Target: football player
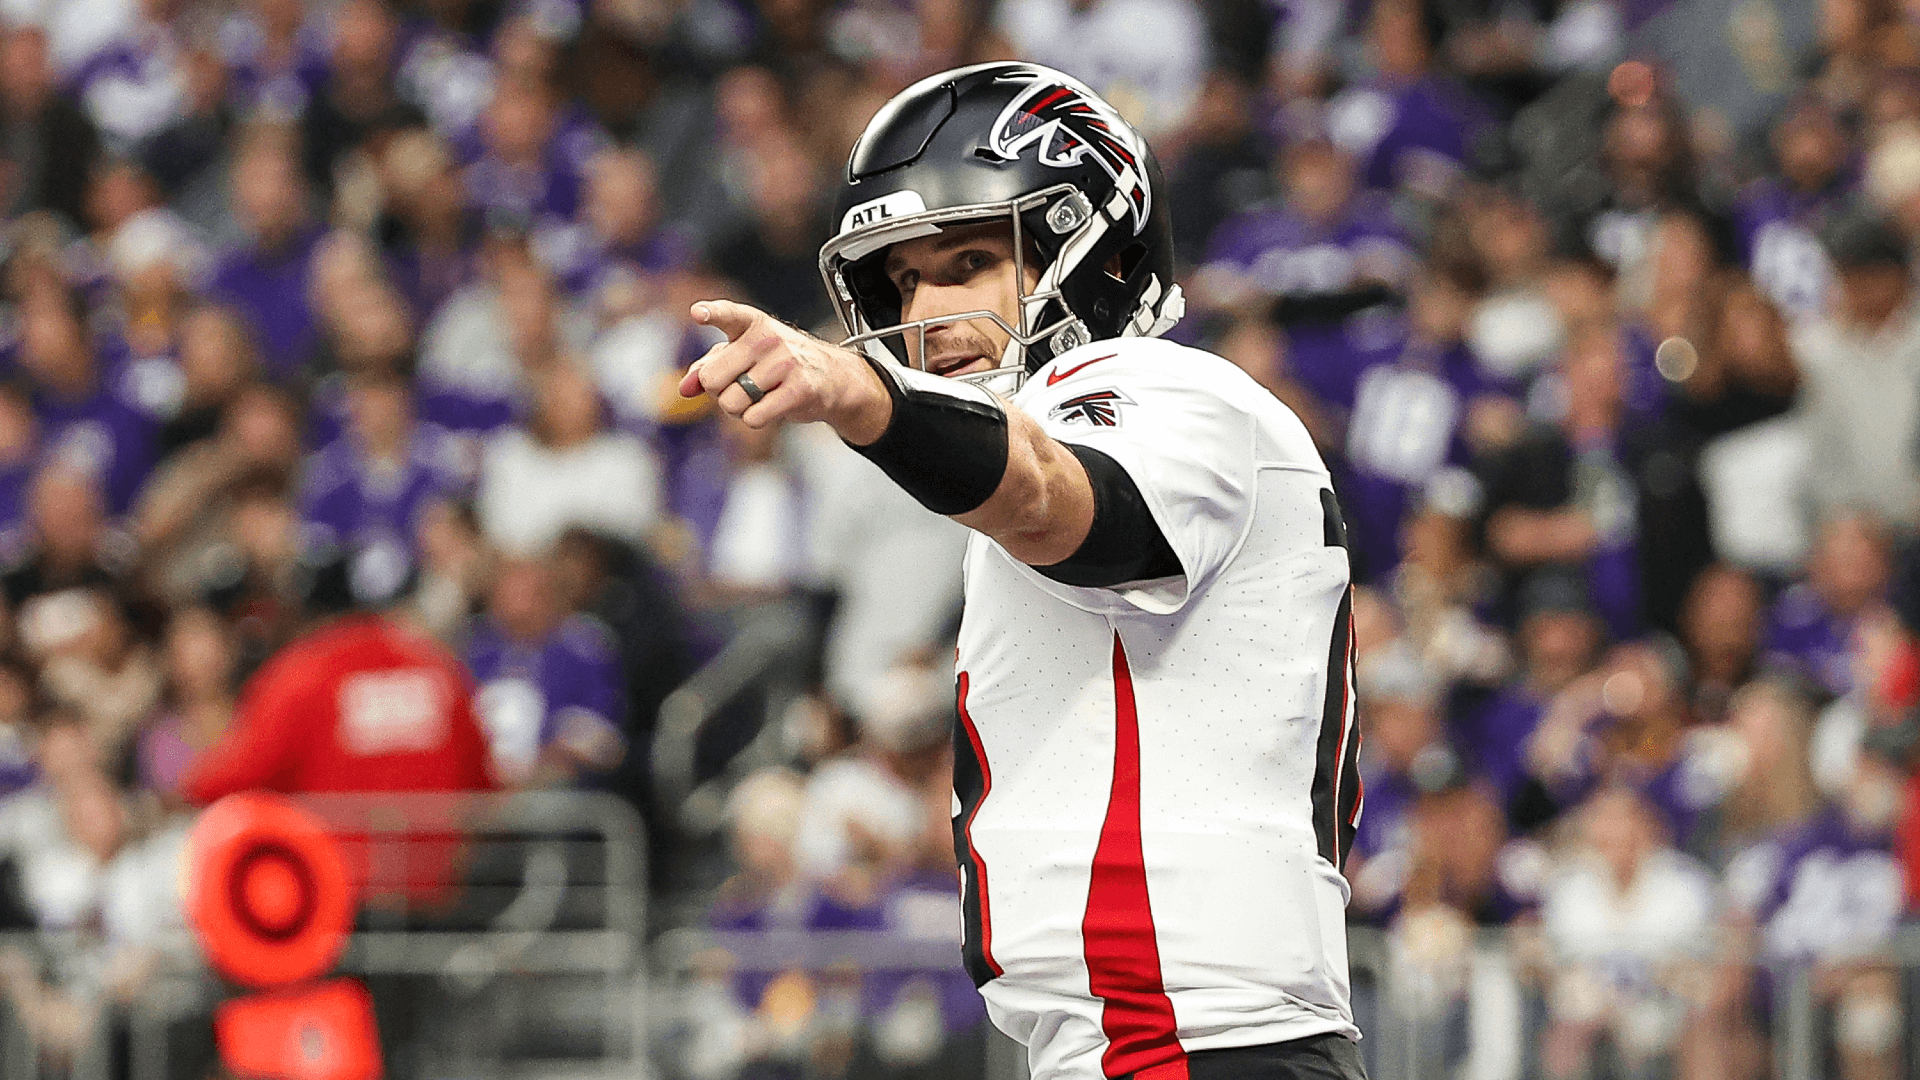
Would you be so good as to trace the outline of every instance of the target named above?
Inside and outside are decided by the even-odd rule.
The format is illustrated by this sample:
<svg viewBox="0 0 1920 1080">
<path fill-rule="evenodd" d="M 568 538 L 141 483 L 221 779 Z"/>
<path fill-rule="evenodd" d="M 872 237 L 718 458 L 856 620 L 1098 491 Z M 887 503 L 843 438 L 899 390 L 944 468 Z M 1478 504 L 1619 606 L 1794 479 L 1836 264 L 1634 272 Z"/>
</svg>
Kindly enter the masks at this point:
<svg viewBox="0 0 1920 1080">
<path fill-rule="evenodd" d="M 1036 65 L 994 62 L 941 74 L 910 87 L 881 108 L 852 151 L 820 267 L 851 336 L 838 347 L 725 299 L 696 303 L 693 317 L 727 334 L 681 382 L 752 426 L 822 420 L 925 506 L 971 527 L 958 655 L 954 831 L 965 911 L 964 959 L 997 1025 L 1027 1046 L 1034 1077 L 1160 1080 L 1319 1077 L 1363 1080 L 1349 998 L 1342 867 L 1360 810 L 1345 531 L 1325 467 L 1298 418 L 1246 374 L 1222 358 L 1158 339 L 1181 315 L 1163 178 L 1144 140 L 1105 102 L 1072 78 Z"/>
</svg>

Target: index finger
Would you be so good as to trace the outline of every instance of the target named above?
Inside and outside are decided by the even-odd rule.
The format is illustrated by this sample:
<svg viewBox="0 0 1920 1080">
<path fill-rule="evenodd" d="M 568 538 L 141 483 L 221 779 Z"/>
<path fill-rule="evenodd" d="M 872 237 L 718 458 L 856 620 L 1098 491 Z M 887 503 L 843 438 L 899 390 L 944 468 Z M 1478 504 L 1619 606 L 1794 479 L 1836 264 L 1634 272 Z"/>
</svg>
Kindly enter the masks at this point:
<svg viewBox="0 0 1920 1080">
<path fill-rule="evenodd" d="M 725 333 L 729 341 L 738 341 L 767 316 L 754 307 L 728 300 L 718 299 L 700 301 L 692 306 L 691 313 L 695 322 L 715 327 Z"/>
</svg>

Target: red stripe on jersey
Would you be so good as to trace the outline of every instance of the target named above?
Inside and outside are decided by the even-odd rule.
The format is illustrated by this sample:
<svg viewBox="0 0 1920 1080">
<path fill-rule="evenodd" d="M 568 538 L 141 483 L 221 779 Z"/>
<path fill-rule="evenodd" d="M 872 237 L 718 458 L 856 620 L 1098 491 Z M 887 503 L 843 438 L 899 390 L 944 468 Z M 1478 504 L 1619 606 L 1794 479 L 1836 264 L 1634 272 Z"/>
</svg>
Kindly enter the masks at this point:
<svg viewBox="0 0 1920 1080">
<path fill-rule="evenodd" d="M 1186 1080 L 1186 1055 L 1177 1037 L 1175 1017 L 1163 983 L 1155 929 L 1149 900 L 1141 834 L 1140 755 L 1138 722 L 1130 672 L 1122 643 L 1115 633 L 1112 663 L 1116 708 L 1114 771 L 1109 805 L 1094 858 L 1082 931 L 1091 991 L 1103 1000 L 1102 1027 L 1110 1043 L 1101 1060 L 1108 1078 L 1146 1072 L 1154 1080 Z"/>
<path fill-rule="evenodd" d="M 957 708 L 958 715 L 980 769 L 982 785 L 980 797 L 968 811 L 963 827 L 974 878 L 980 916 L 980 943 L 982 958 L 995 977 L 1003 975 L 1004 971 L 993 957 L 987 874 L 983 859 L 979 856 L 971 841 L 971 824 L 991 790 L 991 773 L 981 737 L 967 710 L 968 673 L 962 671 L 958 677 Z"/>
</svg>

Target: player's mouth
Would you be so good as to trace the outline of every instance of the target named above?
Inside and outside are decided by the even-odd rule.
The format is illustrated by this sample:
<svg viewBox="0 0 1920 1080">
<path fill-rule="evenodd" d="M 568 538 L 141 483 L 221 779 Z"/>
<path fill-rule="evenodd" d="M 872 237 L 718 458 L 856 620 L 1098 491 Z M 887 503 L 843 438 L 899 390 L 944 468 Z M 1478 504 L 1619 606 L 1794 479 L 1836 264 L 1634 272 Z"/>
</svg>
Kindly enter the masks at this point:
<svg viewBox="0 0 1920 1080">
<path fill-rule="evenodd" d="M 937 375 L 947 377 L 987 370 L 990 366 L 990 361 L 986 356 L 976 353 L 967 353 L 950 357 L 934 357 L 927 366 L 927 370 Z"/>
</svg>

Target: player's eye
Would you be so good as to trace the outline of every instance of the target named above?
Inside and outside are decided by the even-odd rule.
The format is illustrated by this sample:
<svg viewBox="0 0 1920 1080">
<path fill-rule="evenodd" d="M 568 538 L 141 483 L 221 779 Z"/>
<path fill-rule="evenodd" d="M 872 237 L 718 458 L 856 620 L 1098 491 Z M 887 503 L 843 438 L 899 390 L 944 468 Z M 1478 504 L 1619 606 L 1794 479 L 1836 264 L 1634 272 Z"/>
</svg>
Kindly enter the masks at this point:
<svg viewBox="0 0 1920 1080">
<path fill-rule="evenodd" d="M 910 269 L 899 272 L 893 280 L 900 295 L 903 308 L 910 301 L 919 279 L 919 271 Z"/>
<path fill-rule="evenodd" d="M 964 271 L 971 273 L 983 270 L 990 266 L 993 260 L 987 253 L 976 251 L 971 251 L 964 254 L 961 259 L 961 266 Z"/>
</svg>

